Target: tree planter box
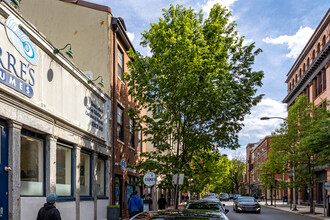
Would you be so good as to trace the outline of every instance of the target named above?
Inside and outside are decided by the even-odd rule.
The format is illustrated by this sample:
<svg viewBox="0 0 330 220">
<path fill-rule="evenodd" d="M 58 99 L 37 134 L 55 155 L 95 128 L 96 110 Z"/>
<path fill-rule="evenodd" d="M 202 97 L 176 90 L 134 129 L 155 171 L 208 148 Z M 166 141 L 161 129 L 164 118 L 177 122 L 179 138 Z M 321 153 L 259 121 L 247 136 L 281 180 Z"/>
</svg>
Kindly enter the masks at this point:
<svg viewBox="0 0 330 220">
<path fill-rule="evenodd" d="M 107 207 L 107 220 L 118 220 L 120 215 L 120 207 Z"/>
</svg>

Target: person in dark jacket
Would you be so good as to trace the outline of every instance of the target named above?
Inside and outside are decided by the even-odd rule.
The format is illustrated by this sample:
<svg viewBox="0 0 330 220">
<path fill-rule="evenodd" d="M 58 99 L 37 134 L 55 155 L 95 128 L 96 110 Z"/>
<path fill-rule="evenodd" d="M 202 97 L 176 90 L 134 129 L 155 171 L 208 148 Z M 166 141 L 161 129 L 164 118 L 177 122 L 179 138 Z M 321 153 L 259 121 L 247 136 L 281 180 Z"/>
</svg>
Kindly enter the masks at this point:
<svg viewBox="0 0 330 220">
<path fill-rule="evenodd" d="M 137 195 L 139 193 L 136 191 L 135 190 L 132 196 L 129 200 L 128 205 L 128 209 L 130 214 L 130 218 L 139 213 L 143 211 L 143 202 L 141 198 Z"/>
<path fill-rule="evenodd" d="M 49 194 L 46 199 L 47 203 L 45 203 L 43 207 L 41 207 L 38 213 L 37 220 L 61 220 L 61 218 L 59 210 L 54 206 L 55 202 L 57 199 L 57 195 L 55 194 Z"/>
<path fill-rule="evenodd" d="M 158 202 L 158 206 L 159 210 L 164 210 L 167 204 L 166 198 L 165 200 L 163 193 L 162 195 L 161 193 L 161 198 L 159 198 Z"/>
</svg>

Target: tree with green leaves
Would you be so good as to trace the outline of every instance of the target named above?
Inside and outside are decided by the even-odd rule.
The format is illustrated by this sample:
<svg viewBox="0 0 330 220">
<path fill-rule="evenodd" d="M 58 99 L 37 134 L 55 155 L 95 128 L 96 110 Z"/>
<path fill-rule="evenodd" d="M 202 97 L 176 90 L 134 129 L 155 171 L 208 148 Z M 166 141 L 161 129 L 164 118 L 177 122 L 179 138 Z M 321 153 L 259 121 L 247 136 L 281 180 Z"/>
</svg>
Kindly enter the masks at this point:
<svg viewBox="0 0 330 220">
<path fill-rule="evenodd" d="M 313 103 L 309 103 L 307 98 L 305 95 L 301 95 L 296 99 L 294 104 L 289 108 L 288 117 L 281 126 L 274 134 L 271 147 L 273 152 L 268 156 L 273 156 L 277 162 L 279 161 L 284 162 L 282 169 L 292 173 L 290 184 L 290 188 L 299 189 L 307 188 L 311 192 L 310 197 L 310 212 L 313 212 L 313 202 L 315 182 L 315 172 L 318 167 L 323 165 L 330 164 L 329 153 L 330 127 L 329 112 L 326 107 L 317 107 Z M 279 172 L 276 167 L 268 167 L 271 172 Z M 325 103 L 326 106 L 329 104 Z"/>
<path fill-rule="evenodd" d="M 204 20 L 202 11 L 198 12 L 191 8 L 185 8 L 179 5 L 171 5 L 169 9 L 163 9 L 163 17 L 159 19 L 158 23 L 152 23 L 151 28 L 143 33 L 141 45 L 150 48 L 152 56 L 144 56 L 137 52 L 129 51 L 129 56 L 133 59 L 128 64 L 130 72 L 125 74 L 125 79 L 129 86 L 129 93 L 137 103 L 136 109 L 129 109 L 130 116 L 136 120 L 137 124 L 146 125 L 141 129 L 147 137 L 144 141 L 153 143 L 158 146 L 156 153 L 146 153 L 142 155 L 146 158 L 142 163 L 151 163 L 156 166 L 139 166 L 143 168 L 160 172 L 164 175 L 184 172 L 185 167 L 189 165 L 197 149 L 211 150 L 217 147 L 221 147 L 234 149 L 238 147 L 238 133 L 243 126 L 242 122 L 245 115 L 250 113 L 250 109 L 261 100 L 261 95 L 256 95 L 257 87 L 262 86 L 263 71 L 252 71 L 255 57 L 262 51 L 255 48 L 254 44 L 243 45 L 244 37 L 240 37 L 235 29 L 236 23 L 229 20 L 231 13 L 225 8 L 217 4 L 212 9 L 208 17 Z M 157 169 L 156 162 L 162 167 L 168 162 L 170 169 Z M 152 114 L 143 115 L 144 110 Z M 168 158 L 163 156 L 165 152 Z M 155 163 L 149 161 L 155 159 Z"/>
</svg>

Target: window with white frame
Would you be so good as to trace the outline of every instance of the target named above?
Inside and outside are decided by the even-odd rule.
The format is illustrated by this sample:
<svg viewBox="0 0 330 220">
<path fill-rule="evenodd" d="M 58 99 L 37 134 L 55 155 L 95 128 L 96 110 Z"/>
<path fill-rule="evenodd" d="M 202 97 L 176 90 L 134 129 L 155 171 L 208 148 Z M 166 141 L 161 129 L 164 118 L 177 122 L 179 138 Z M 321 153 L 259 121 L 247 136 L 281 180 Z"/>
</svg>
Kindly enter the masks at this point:
<svg viewBox="0 0 330 220">
<path fill-rule="evenodd" d="M 57 144 L 56 153 L 56 192 L 58 196 L 72 196 L 72 173 L 73 175 L 72 168 L 72 148 L 63 145 Z"/>
<path fill-rule="evenodd" d="M 40 196 L 44 195 L 44 141 L 30 136 L 21 135 L 21 156 L 20 160 L 21 166 L 21 195 L 27 195 Z"/>
<path fill-rule="evenodd" d="M 138 132 L 139 146 L 139 152 L 142 153 L 142 132 L 140 129 Z"/>
<path fill-rule="evenodd" d="M 91 159 L 90 154 L 89 154 L 82 152 L 81 151 L 80 160 L 80 196 L 90 196 L 91 192 L 90 187 L 90 173 Z"/>
<path fill-rule="evenodd" d="M 117 111 L 117 138 L 118 140 L 123 141 L 124 137 L 124 109 L 120 106 L 118 106 Z"/>
<path fill-rule="evenodd" d="M 117 70 L 118 72 L 118 76 L 121 80 L 123 78 L 124 68 L 124 54 L 120 48 L 118 46 L 118 51 L 117 62 L 118 66 L 117 64 L 118 70 Z"/>
<path fill-rule="evenodd" d="M 135 137 L 134 136 L 134 120 L 132 119 L 130 119 L 129 126 L 129 130 L 130 134 L 129 139 L 129 146 L 134 149 L 135 149 L 134 141 Z"/>
<path fill-rule="evenodd" d="M 100 158 L 98 158 L 97 161 L 97 186 L 96 190 L 97 196 L 105 196 L 105 160 Z"/>
</svg>

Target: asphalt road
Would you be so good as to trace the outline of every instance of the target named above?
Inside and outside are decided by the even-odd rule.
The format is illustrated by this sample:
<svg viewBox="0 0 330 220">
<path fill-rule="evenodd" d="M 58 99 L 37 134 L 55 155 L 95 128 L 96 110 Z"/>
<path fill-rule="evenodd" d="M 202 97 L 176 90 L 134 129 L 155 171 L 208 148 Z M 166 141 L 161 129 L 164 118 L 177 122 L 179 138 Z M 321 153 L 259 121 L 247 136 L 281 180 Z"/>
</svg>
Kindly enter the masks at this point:
<svg viewBox="0 0 330 220">
<path fill-rule="evenodd" d="M 224 208 L 229 209 L 229 213 L 227 213 L 228 218 L 231 220 L 315 220 L 315 218 L 307 217 L 291 213 L 269 208 L 262 206 L 261 209 L 261 214 L 253 213 L 237 213 L 233 211 L 233 207 L 232 204 L 234 204 L 230 201 L 228 202 L 223 202 L 226 206 Z"/>
</svg>

